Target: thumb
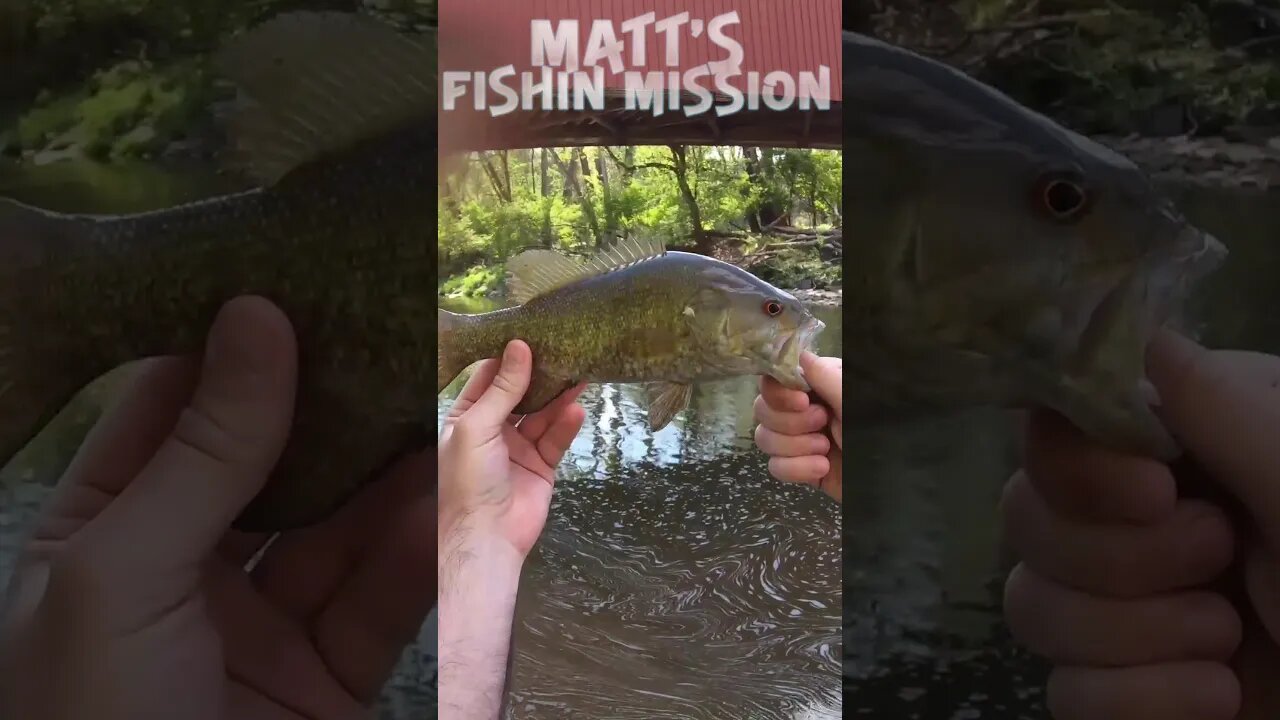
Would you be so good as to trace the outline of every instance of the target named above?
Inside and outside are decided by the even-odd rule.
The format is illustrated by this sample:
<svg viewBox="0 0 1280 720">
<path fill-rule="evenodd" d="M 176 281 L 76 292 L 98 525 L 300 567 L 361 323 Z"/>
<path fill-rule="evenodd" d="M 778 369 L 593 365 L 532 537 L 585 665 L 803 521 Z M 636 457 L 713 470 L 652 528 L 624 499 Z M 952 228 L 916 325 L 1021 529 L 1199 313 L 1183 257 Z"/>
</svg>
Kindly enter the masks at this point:
<svg viewBox="0 0 1280 720">
<path fill-rule="evenodd" d="M 807 351 L 801 354 L 800 363 L 806 380 L 824 403 L 829 406 L 838 420 L 842 420 L 842 359 L 834 357 L 821 357 Z"/>
<path fill-rule="evenodd" d="M 214 548 L 239 513 L 264 485 L 285 444 L 292 417 L 296 377 L 296 349 L 291 327 L 281 311 L 262 298 L 246 297 L 230 301 L 219 313 L 210 332 L 197 386 L 189 403 L 158 450 L 123 492 L 86 529 L 102 547 L 110 563 L 123 562 L 122 572 L 149 572 L 201 562 Z"/>
<path fill-rule="evenodd" d="M 507 344 L 502 357 L 500 366 L 490 385 L 465 414 L 476 426 L 486 428 L 497 428 L 505 422 L 528 390 L 531 381 L 532 367 L 532 353 L 528 345 L 520 340 L 513 340 Z"/>
<path fill-rule="evenodd" d="M 1280 358 L 1258 353 L 1211 351 L 1170 331 L 1161 331 L 1153 340 L 1147 352 L 1148 375 L 1160 395 L 1159 415 L 1177 438 L 1208 474 L 1235 496 L 1249 510 L 1273 549 L 1280 549 L 1280 453 L 1274 442 L 1280 426 Z"/>
</svg>

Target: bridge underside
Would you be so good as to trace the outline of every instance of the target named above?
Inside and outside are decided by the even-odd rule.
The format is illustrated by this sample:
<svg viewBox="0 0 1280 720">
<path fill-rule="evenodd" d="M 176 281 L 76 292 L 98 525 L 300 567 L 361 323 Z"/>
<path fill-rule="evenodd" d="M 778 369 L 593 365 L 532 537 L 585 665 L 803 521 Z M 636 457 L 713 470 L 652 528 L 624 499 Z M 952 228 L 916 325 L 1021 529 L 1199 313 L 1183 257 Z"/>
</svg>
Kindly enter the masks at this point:
<svg viewBox="0 0 1280 720">
<path fill-rule="evenodd" d="M 475 151 L 567 146 L 633 145 L 733 145 L 827 149 L 842 148 L 841 104 L 833 101 L 827 109 L 818 109 L 815 104 L 808 109 L 772 110 L 762 105 L 754 110 L 744 108 L 724 116 L 717 116 L 714 109 L 696 116 L 688 116 L 683 109 L 668 110 L 656 116 L 651 109 L 628 108 L 620 97 L 609 97 L 602 109 L 566 110 L 524 110 L 495 117 L 467 108 L 442 113 L 442 136 L 454 131 L 460 135 L 455 144 L 442 137 L 441 144 Z"/>
</svg>

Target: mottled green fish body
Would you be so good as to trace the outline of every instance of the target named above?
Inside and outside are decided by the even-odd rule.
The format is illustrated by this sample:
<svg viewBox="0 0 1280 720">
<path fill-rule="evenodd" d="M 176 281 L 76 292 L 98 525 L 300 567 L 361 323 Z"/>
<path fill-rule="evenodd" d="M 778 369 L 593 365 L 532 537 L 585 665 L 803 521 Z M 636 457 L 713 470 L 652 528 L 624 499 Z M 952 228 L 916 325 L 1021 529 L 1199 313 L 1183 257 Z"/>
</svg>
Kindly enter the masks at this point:
<svg viewBox="0 0 1280 720">
<path fill-rule="evenodd" d="M 508 284 L 517 306 L 471 317 L 439 311 L 439 391 L 474 361 L 501 356 L 505 344 L 517 338 L 529 344 L 535 365 L 531 386 L 516 413 L 536 412 L 565 390 L 578 383 L 646 383 L 649 387 L 651 428 L 660 430 L 686 405 L 693 383 L 743 375 L 770 375 L 789 387 L 809 390 L 799 369 L 799 355 L 823 326 L 796 298 L 735 266 L 703 255 L 663 250 L 662 245 L 642 240 L 625 240 L 583 263 L 549 250 L 531 250 L 516 257 L 508 264 Z"/>
</svg>

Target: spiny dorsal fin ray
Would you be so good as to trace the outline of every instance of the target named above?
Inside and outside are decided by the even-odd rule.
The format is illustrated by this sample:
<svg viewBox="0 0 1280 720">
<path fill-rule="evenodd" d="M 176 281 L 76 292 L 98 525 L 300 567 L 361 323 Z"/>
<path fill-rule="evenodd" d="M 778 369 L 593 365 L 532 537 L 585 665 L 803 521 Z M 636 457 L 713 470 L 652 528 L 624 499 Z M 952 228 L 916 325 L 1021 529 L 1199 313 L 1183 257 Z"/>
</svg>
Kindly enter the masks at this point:
<svg viewBox="0 0 1280 720">
<path fill-rule="evenodd" d="M 534 249 L 523 252 L 507 262 L 507 282 L 510 299 L 516 303 L 522 305 L 537 296 L 572 283 L 586 276 L 584 266 L 575 259 L 547 249 Z"/>
<path fill-rule="evenodd" d="M 232 120 L 233 163 L 262 185 L 272 185 L 293 169 L 318 158 L 418 121 L 431 122 L 436 114 L 436 43 L 434 33 L 408 36 L 374 19 L 354 14 L 331 12 L 300 12 L 281 15 L 254 28 L 230 43 L 218 56 L 218 68 L 241 89 L 246 103 Z"/>
<path fill-rule="evenodd" d="M 535 249 L 522 252 L 507 262 L 507 282 L 510 299 L 520 305 L 534 298 L 590 277 L 601 275 L 661 256 L 666 252 L 661 240 L 649 238 L 624 238 L 583 262 L 548 249 Z"/>
</svg>

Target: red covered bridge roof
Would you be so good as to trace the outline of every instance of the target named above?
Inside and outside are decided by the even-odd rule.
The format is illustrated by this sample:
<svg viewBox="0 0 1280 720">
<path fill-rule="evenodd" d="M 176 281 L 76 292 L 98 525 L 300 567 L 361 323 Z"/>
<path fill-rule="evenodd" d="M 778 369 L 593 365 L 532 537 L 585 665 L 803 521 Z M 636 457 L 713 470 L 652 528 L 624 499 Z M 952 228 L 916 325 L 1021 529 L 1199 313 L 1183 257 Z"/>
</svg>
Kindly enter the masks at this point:
<svg viewBox="0 0 1280 720">
<path fill-rule="evenodd" d="M 781 71 L 797 76 L 802 72 L 817 73 L 821 65 L 830 68 L 832 100 L 840 101 L 841 75 L 841 5 L 835 0 L 440 0 L 440 32 L 464 34 L 471 42 L 483 45 L 491 65 L 485 71 L 509 64 L 518 72 L 531 70 L 531 23 L 537 19 L 578 21 L 579 48 L 585 50 L 594 20 L 611 20 L 619 39 L 626 44 L 630 36 L 622 31 L 622 22 L 653 12 L 658 20 L 688 12 L 691 21 L 699 21 L 703 26 L 717 16 L 736 11 L 741 22 L 726 26 L 723 32 L 743 45 L 742 76 L 729 77 L 728 82 L 744 92 L 745 73 Z M 727 58 L 727 52 L 712 41 L 706 31 L 694 38 L 688 25 L 681 28 L 679 66 L 669 68 L 664 61 L 665 43 L 652 24 L 646 30 L 645 64 L 631 65 L 630 46 L 624 52 L 628 71 L 681 71 Z M 606 72 L 607 87 L 622 88 L 622 76 Z M 449 58 L 441 57 L 442 69 L 452 69 Z"/>
<path fill-rule="evenodd" d="M 728 51 L 713 42 L 705 28 L 713 18 L 736 11 L 739 22 L 723 26 L 722 33 L 740 43 L 744 52 L 738 73 L 727 76 L 724 81 L 749 96 L 748 74 L 781 71 L 798 80 L 803 72 L 818 77 L 821 66 L 828 68 L 831 109 L 773 110 L 762 105 L 756 111 L 745 108 L 720 118 L 713 112 L 686 118 L 679 110 L 655 117 L 651 113 L 622 108 L 616 99 L 610 101 L 609 113 L 557 110 L 553 112 L 517 112 L 494 119 L 486 113 L 475 116 L 464 108 L 471 105 L 472 91 L 459 102 L 463 113 L 442 121 L 442 125 L 472 123 L 469 134 L 490 134 L 476 147 L 497 148 L 550 144 L 711 143 L 839 147 L 839 111 L 842 84 L 841 5 L 835 0 L 439 0 L 440 69 L 490 72 L 510 64 L 517 74 L 534 71 L 531 24 L 536 20 L 549 20 L 555 28 L 563 20 L 577 20 L 579 55 L 585 53 L 594 21 L 609 20 L 623 46 L 624 72 L 680 72 L 729 58 Z M 646 51 L 643 64 L 633 64 L 629 33 L 623 31 L 622 23 L 652 12 L 658 22 L 687 12 L 690 22 L 677 30 L 680 48 L 677 66 L 666 65 L 666 37 L 650 23 L 645 32 Z M 624 89 L 625 75 L 611 72 L 604 60 L 606 89 Z M 519 75 L 506 84 L 519 90 Z M 486 93 L 492 103 L 501 103 L 501 97 Z M 706 77 L 698 84 L 715 90 Z M 818 93 L 813 100 L 827 100 Z"/>
</svg>

